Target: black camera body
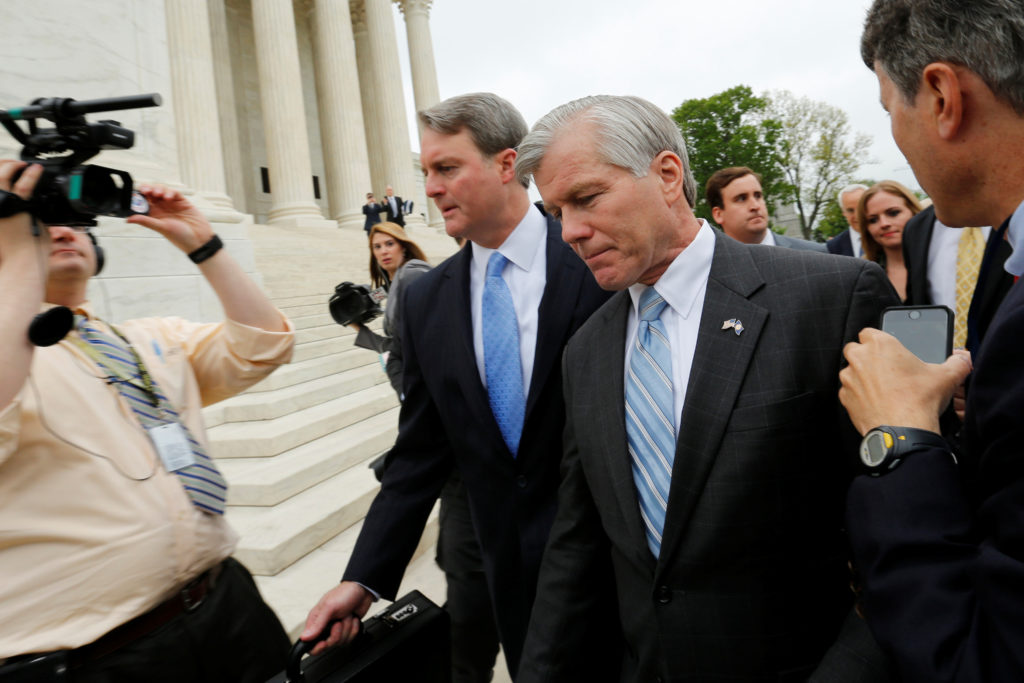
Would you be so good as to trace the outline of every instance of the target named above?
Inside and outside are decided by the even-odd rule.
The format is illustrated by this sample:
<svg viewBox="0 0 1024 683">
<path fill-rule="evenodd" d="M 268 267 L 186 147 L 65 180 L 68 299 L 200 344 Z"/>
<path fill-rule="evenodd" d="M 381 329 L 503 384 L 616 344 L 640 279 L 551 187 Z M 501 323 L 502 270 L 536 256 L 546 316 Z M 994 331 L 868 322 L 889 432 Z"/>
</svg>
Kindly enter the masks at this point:
<svg viewBox="0 0 1024 683">
<path fill-rule="evenodd" d="M 376 301 L 372 298 L 370 288 L 366 285 L 356 285 L 350 282 L 343 282 L 336 286 L 334 294 L 329 298 L 329 310 L 333 319 L 340 325 L 348 325 L 353 323 L 366 324 L 382 314 L 382 310 Z"/>
<path fill-rule="evenodd" d="M 105 149 L 130 149 L 134 143 L 134 132 L 111 120 L 87 122 L 84 115 L 88 113 L 159 106 L 161 102 L 160 95 L 153 94 L 83 101 L 66 98 L 38 98 L 25 107 L 0 112 L 0 122 L 23 146 L 20 157 L 23 161 L 42 165 L 43 173 L 29 202 L 29 210 L 40 222 L 50 225 L 95 226 L 97 215 L 124 217 L 149 210 L 144 201 L 133 201 L 132 178 L 127 172 L 83 163 Z M 50 120 L 55 125 L 44 128 L 38 126 L 37 119 Z M 20 120 L 27 121 L 28 131 L 16 124 Z"/>
</svg>

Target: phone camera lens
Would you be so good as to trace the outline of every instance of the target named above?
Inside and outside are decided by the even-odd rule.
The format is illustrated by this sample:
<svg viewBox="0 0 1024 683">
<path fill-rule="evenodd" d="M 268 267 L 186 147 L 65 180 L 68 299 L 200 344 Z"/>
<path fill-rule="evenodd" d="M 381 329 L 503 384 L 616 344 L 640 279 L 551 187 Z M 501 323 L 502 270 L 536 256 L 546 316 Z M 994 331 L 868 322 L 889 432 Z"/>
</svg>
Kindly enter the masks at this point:
<svg viewBox="0 0 1024 683">
<path fill-rule="evenodd" d="M 914 310 L 909 312 L 909 318 L 913 320 L 917 320 L 921 317 L 921 313 L 917 310 Z"/>
</svg>

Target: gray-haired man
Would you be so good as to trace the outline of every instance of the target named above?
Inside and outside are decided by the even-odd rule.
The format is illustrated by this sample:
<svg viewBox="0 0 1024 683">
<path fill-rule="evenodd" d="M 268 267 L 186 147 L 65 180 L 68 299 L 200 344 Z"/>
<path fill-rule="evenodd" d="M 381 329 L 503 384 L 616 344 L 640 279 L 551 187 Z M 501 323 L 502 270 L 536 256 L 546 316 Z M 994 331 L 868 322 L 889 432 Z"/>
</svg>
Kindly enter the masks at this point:
<svg viewBox="0 0 1024 683">
<path fill-rule="evenodd" d="M 603 680 L 887 681 L 886 660 L 851 607 L 840 505 L 855 457 L 850 426 L 838 407 L 836 379 L 843 345 L 895 298 L 876 264 L 798 250 L 745 245 L 719 235 L 691 212 L 696 190 L 679 130 L 664 112 L 640 98 L 600 96 L 568 103 L 542 118 L 521 145 L 517 173 L 534 177 L 547 208 L 562 219 L 562 234 L 606 289 L 619 290 L 570 340 L 563 361 L 566 408 L 565 448 L 558 511 L 544 559 L 518 680 L 522 682 L 579 680 L 575 672 L 593 653 L 584 628 L 606 613 L 616 613 L 626 652 L 618 671 L 606 671 Z M 614 584 L 600 583 L 610 567 Z"/>
</svg>

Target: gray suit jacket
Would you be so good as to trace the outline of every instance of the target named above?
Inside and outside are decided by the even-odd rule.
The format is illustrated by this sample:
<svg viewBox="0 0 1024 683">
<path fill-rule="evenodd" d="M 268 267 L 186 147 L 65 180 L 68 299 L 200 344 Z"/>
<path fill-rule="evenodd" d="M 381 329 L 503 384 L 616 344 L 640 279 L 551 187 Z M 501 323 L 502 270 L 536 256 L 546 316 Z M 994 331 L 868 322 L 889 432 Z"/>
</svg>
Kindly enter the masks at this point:
<svg viewBox="0 0 1024 683">
<path fill-rule="evenodd" d="M 827 248 L 824 244 L 803 239 L 790 237 L 785 235 L 775 234 L 774 236 L 777 246 L 793 249 L 797 249 L 827 253 Z"/>
<path fill-rule="evenodd" d="M 580 662 L 594 655 L 586 628 L 616 611 L 626 653 L 620 671 L 608 674 L 623 681 L 798 681 L 886 681 L 888 663 L 860 619 L 851 615 L 847 546 L 842 529 L 844 493 L 855 469 L 857 438 L 837 399 L 842 346 L 866 326 L 876 323 L 882 308 L 897 301 L 881 268 L 864 260 L 744 245 L 718 234 L 678 438 L 661 555 L 656 561 L 646 545 L 626 442 L 623 381 L 626 325 L 631 303 L 627 292 L 619 293 L 593 315 L 568 344 L 563 360 L 567 426 L 558 512 L 546 550 L 518 683 L 575 681 Z M 745 330 L 739 335 L 721 323 L 739 318 Z M 598 584 L 610 565 L 615 582 Z"/>
</svg>

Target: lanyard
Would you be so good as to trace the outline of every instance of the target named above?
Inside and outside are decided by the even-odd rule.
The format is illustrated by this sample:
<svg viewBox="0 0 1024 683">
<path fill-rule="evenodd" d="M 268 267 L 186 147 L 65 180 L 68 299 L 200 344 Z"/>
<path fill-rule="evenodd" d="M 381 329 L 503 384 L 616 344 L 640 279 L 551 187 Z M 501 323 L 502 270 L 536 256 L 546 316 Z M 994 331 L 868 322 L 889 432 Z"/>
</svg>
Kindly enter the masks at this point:
<svg viewBox="0 0 1024 683">
<path fill-rule="evenodd" d="M 120 338 L 132 356 L 139 376 L 144 384 L 141 388 L 133 382 L 134 376 L 125 377 L 116 369 L 107 364 L 103 355 L 97 348 L 79 336 L 71 340 L 100 367 L 119 381 L 131 384 L 145 393 L 154 407 L 158 407 L 160 402 L 155 387 L 153 379 L 135 348 L 121 332 L 113 324 L 106 324 L 114 334 Z"/>
</svg>

